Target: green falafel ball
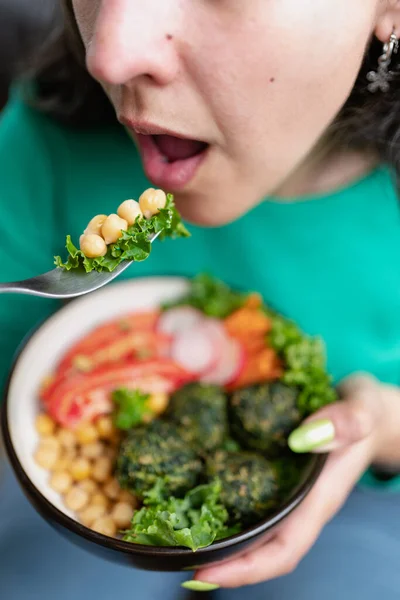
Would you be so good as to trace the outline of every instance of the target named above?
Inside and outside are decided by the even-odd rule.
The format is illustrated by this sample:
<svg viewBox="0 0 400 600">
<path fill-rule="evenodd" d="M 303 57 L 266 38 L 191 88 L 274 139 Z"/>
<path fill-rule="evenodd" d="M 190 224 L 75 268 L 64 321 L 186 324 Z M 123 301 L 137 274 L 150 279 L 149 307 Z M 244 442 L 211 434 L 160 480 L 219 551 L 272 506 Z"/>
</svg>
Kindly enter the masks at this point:
<svg viewBox="0 0 400 600">
<path fill-rule="evenodd" d="M 222 389 L 215 385 L 196 383 L 191 383 L 181 388 L 171 396 L 166 416 L 179 427 L 182 438 L 192 446 L 199 453 L 207 453 L 221 446 L 228 435 L 227 398 Z"/>
<path fill-rule="evenodd" d="M 116 476 L 121 486 L 140 497 L 155 485 L 159 477 L 163 477 L 165 481 L 165 491 L 169 494 L 178 496 L 195 487 L 203 468 L 203 464 L 194 451 L 181 437 L 179 431 L 173 424 L 159 420 L 155 420 L 146 426 L 141 426 L 130 430 L 127 436 L 122 442 L 117 460 Z"/>
<path fill-rule="evenodd" d="M 227 452 L 220 450 L 209 457 L 206 464 L 206 471 L 209 478 L 217 477 L 221 483 L 221 501 L 227 509 L 233 521 L 239 521 L 244 525 L 250 525 L 265 517 L 269 510 L 275 507 L 277 499 L 277 493 L 278 489 L 276 473 L 271 463 L 262 456 L 248 452 Z"/>
<path fill-rule="evenodd" d="M 283 449 L 287 449 L 287 439 L 291 431 L 299 425 L 302 419 L 301 414 L 297 406 L 298 390 L 279 382 L 275 382 L 267 384 L 255 385 L 235 391 L 230 397 L 229 408 L 232 435 L 246 448 L 261 451 L 271 458 L 279 455 Z"/>
</svg>

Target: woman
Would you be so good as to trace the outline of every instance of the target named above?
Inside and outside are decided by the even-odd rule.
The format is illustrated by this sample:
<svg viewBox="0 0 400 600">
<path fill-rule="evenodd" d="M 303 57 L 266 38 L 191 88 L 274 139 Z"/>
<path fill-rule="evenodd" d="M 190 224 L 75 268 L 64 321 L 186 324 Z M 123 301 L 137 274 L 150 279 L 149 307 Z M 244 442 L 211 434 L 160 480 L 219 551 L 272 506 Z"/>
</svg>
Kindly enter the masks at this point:
<svg viewBox="0 0 400 600">
<path fill-rule="evenodd" d="M 271 542 L 223 565 L 201 570 L 195 577 L 221 585 L 217 598 L 244 598 L 248 592 L 241 587 L 253 583 L 252 598 L 333 598 L 397 599 L 400 589 L 400 483 L 395 474 L 400 471 L 400 217 L 396 186 L 399 162 L 398 139 L 400 128 L 398 40 L 400 33 L 400 2 L 393 0 L 246 0 L 183 2 L 176 0 L 65 0 L 67 24 L 63 41 L 47 55 L 47 63 L 35 80 L 35 100 L 42 110 L 28 108 L 17 98 L 9 107 L 0 125 L 0 175 L 3 217 L 0 221 L 3 280 L 19 279 L 45 270 L 67 231 L 77 236 L 93 213 L 110 211 L 124 198 L 136 197 L 149 183 L 173 191 L 182 215 L 192 224 L 192 239 L 168 244 L 130 271 L 133 276 L 164 273 L 189 275 L 206 269 L 237 286 L 261 291 L 267 301 L 298 322 L 307 332 L 321 334 L 327 342 L 330 370 L 342 387 L 342 401 L 323 410 L 296 433 L 296 451 L 332 450 L 330 461 L 314 490 Z M 54 536 L 30 513 L 25 518 L 30 535 L 24 536 L 22 500 L 9 477 L 1 502 L 10 508 L 2 507 L 2 585 L 8 600 L 31 598 L 73 598 L 79 590 L 92 591 L 99 599 L 128 591 L 144 598 L 176 597 L 180 575 L 149 575 L 108 566 L 82 554 Z M 0 305 L 3 375 L 9 365 L 9 356 L 23 334 L 35 322 L 57 307 L 42 300 L 1 297 Z M 15 575 L 19 564 L 30 570 L 28 592 Z M 32 538 L 40 541 L 43 559 L 34 558 Z"/>
</svg>

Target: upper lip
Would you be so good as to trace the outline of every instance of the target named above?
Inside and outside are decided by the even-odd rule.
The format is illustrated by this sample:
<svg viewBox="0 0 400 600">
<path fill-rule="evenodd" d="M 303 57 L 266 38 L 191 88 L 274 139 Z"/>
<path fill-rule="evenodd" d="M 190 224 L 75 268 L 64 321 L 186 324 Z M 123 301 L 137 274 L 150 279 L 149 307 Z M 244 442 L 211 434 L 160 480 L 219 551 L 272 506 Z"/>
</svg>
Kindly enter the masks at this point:
<svg viewBox="0 0 400 600">
<path fill-rule="evenodd" d="M 178 132 L 159 126 L 148 121 L 144 121 L 134 120 L 122 115 L 119 117 L 119 121 L 133 131 L 138 134 L 147 135 L 167 135 L 183 139 L 195 139 Z"/>
</svg>

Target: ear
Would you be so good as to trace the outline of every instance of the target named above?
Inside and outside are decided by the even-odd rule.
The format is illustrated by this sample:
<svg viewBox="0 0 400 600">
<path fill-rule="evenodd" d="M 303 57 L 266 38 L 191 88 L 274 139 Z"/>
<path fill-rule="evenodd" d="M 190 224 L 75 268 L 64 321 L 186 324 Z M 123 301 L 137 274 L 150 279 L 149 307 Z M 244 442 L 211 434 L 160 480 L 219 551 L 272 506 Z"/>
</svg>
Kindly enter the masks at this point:
<svg viewBox="0 0 400 600">
<path fill-rule="evenodd" d="M 381 10 L 377 18 L 375 30 L 375 35 L 383 44 L 389 41 L 390 37 L 393 32 L 400 38 L 400 0 L 386 0 L 382 3 L 385 5 Z"/>
</svg>

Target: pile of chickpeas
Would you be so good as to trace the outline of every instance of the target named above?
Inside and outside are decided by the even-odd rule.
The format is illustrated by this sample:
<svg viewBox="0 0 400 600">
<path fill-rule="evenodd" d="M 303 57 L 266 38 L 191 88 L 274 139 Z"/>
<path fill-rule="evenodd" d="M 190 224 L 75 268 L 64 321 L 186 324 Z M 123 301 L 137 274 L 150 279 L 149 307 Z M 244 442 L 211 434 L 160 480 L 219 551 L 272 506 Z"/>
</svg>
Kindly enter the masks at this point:
<svg viewBox="0 0 400 600">
<path fill-rule="evenodd" d="M 159 189 L 149 188 L 143 192 L 138 202 L 132 199 L 124 201 L 119 207 L 116 214 L 104 215 L 96 215 L 89 223 L 80 239 L 80 249 L 87 258 L 96 258 L 104 256 L 107 252 L 107 246 L 116 242 L 121 236 L 123 231 L 127 231 L 128 227 L 134 224 L 138 218 L 150 218 L 166 206 L 167 197 L 164 191 Z"/>
<path fill-rule="evenodd" d="M 134 511 L 138 504 L 136 497 L 126 490 L 122 490 L 112 474 L 120 440 L 118 431 L 114 427 L 111 416 L 102 416 L 92 423 L 86 423 L 73 430 L 59 427 L 48 414 L 43 413 L 36 417 L 36 426 L 40 439 L 34 458 L 37 464 L 50 472 L 49 484 L 54 490 L 62 495 L 66 506 L 75 513 L 78 521 L 97 532 L 112 537 L 116 537 L 119 531 L 129 527 Z"/>
</svg>

